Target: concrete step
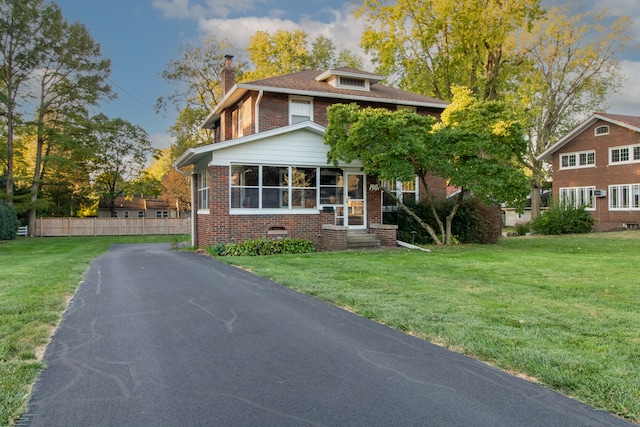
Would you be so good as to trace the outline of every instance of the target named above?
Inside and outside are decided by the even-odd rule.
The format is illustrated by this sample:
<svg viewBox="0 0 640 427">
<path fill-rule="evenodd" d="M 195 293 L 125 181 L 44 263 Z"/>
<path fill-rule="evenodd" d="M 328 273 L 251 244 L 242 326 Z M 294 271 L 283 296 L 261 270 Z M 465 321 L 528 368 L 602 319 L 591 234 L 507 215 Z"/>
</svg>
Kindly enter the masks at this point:
<svg viewBox="0 0 640 427">
<path fill-rule="evenodd" d="M 373 248 L 382 246 L 379 240 L 375 235 L 366 233 L 366 231 L 349 231 L 347 238 L 347 245 L 348 249 Z"/>
</svg>

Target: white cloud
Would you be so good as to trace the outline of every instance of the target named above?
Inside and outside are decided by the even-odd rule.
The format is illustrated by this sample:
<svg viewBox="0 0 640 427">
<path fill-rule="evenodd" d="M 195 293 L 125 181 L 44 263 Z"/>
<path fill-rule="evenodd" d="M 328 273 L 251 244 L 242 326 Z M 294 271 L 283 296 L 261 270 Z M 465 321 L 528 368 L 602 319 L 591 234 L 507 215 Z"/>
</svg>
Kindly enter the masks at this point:
<svg viewBox="0 0 640 427">
<path fill-rule="evenodd" d="M 623 72 L 627 78 L 626 82 L 619 93 L 610 95 L 608 99 L 610 105 L 609 112 L 616 114 L 620 114 L 640 116 L 640 81 L 633 77 L 640 75 L 640 61 L 621 61 L 621 65 Z"/>
<path fill-rule="evenodd" d="M 219 39 L 227 38 L 234 46 L 241 48 L 248 46 L 250 36 L 257 31 L 266 31 L 272 34 L 278 30 L 304 30 L 312 40 L 321 35 L 332 40 L 338 51 L 346 49 L 359 55 L 365 59 L 366 68 L 371 68 L 359 44 L 364 30 L 364 22 L 355 18 L 352 7 L 346 7 L 341 10 L 331 10 L 333 18 L 330 22 L 324 22 L 306 17 L 302 17 L 299 23 L 291 20 L 281 19 L 282 11 L 274 10 L 269 17 L 245 17 L 233 19 L 201 19 L 199 26 L 205 37 L 214 36 Z"/>
<path fill-rule="evenodd" d="M 161 11 L 166 18 L 192 18 L 209 17 L 226 18 L 232 13 L 240 13 L 253 10 L 256 2 L 261 2 L 264 0 L 204 0 L 204 2 L 199 2 L 195 0 L 153 0 L 153 6 Z"/>
</svg>

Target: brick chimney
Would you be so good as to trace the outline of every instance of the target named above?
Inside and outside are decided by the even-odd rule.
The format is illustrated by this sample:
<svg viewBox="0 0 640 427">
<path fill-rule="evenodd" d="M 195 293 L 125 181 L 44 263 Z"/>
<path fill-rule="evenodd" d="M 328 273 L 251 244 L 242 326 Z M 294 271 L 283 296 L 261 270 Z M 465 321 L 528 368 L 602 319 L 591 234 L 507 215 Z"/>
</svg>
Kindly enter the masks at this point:
<svg viewBox="0 0 640 427">
<path fill-rule="evenodd" d="M 224 97 L 227 92 L 234 86 L 235 82 L 235 68 L 233 68 L 232 63 L 233 55 L 225 55 L 225 62 L 224 67 L 221 74 L 221 97 Z"/>
</svg>

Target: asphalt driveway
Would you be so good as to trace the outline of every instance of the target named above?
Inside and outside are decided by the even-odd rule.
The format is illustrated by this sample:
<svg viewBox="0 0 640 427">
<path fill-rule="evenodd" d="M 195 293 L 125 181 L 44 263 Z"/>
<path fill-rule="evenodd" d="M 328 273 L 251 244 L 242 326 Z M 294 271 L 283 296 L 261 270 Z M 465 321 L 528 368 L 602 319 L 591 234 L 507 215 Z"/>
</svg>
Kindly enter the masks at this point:
<svg viewBox="0 0 640 427">
<path fill-rule="evenodd" d="M 44 356 L 47 367 L 36 385 L 28 411 L 18 425 L 33 426 L 480 426 L 632 426 L 627 422 L 460 355 L 386 327 L 251 274 L 193 253 L 171 251 L 166 244 L 116 245 L 109 252 L 94 261 Z"/>
</svg>

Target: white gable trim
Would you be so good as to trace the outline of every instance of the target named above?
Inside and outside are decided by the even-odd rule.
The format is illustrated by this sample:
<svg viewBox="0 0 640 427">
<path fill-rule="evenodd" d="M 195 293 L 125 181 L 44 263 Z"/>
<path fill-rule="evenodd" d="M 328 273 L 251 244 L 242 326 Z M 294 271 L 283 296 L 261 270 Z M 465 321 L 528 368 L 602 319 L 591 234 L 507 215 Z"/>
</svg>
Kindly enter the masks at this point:
<svg viewBox="0 0 640 427">
<path fill-rule="evenodd" d="M 581 133 L 594 124 L 599 120 L 600 120 L 626 128 L 640 133 L 640 128 L 621 121 L 616 120 L 606 116 L 596 113 L 576 127 L 566 135 L 560 139 L 537 157 L 538 160 L 552 160 L 553 154 Z"/>
<path fill-rule="evenodd" d="M 326 128 L 313 122 L 306 121 L 296 124 L 267 131 L 235 139 L 196 148 L 191 148 L 184 153 L 173 163 L 175 169 L 194 164 L 208 156 L 212 156 L 214 152 L 227 149 L 238 146 L 255 142 L 272 139 L 279 136 L 289 134 L 298 131 L 304 130 L 320 137 L 320 141 L 324 135 Z"/>
</svg>

